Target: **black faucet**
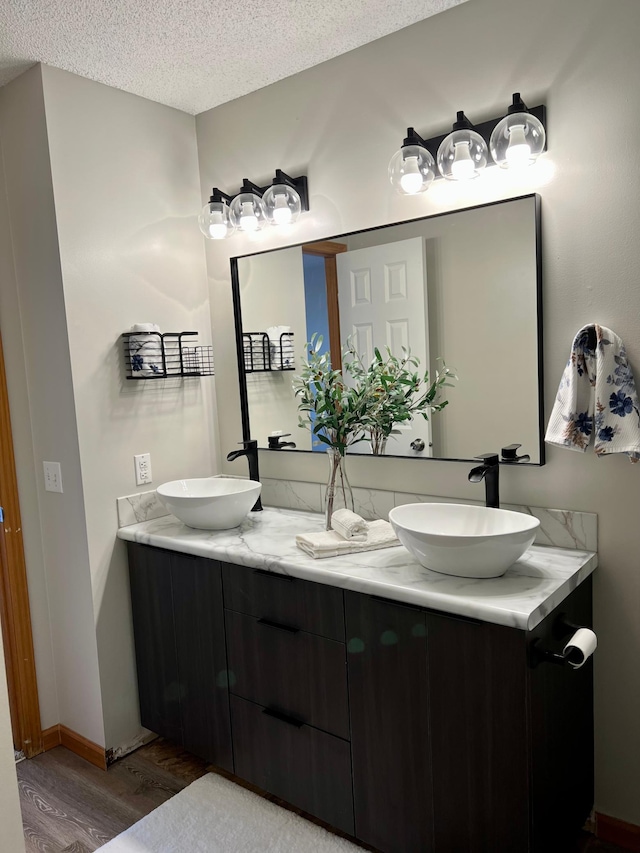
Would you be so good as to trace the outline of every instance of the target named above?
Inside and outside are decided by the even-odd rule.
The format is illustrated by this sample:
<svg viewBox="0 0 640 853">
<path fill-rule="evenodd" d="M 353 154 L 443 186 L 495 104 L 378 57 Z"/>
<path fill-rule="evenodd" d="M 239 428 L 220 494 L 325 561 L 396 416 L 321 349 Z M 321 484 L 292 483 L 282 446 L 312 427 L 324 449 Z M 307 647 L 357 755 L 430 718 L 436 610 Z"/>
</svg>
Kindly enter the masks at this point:
<svg viewBox="0 0 640 853">
<path fill-rule="evenodd" d="M 499 508 L 499 464 L 500 460 L 497 453 L 487 453 L 485 454 L 479 454 L 476 458 L 482 460 L 482 465 L 476 467 L 471 470 L 468 476 L 470 482 L 477 483 L 484 479 L 486 491 L 486 507 Z"/>
<path fill-rule="evenodd" d="M 242 449 L 230 452 L 227 456 L 227 461 L 233 461 L 242 456 L 246 456 L 248 460 L 249 470 L 249 476 L 251 480 L 259 482 L 258 459 L 258 445 L 256 440 L 246 440 L 240 443 L 244 446 Z M 251 511 L 255 512 L 264 510 L 259 496 Z"/>
<path fill-rule="evenodd" d="M 268 448 L 273 450 L 277 450 L 282 449 L 287 447 L 296 448 L 295 442 L 289 442 L 281 441 L 282 438 L 292 435 L 289 433 L 285 434 L 272 435 L 268 436 Z"/>
</svg>

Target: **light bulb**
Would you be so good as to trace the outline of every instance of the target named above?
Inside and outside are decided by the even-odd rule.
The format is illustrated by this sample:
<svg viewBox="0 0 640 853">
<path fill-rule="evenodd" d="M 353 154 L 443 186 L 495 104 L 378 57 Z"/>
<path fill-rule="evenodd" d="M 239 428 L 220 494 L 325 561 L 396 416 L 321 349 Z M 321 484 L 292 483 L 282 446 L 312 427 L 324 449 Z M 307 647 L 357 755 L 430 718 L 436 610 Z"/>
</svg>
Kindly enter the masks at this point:
<svg viewBox="0 0 640 853">
<path fill-rule="evenodd" d="M 198 221 L 201 232 L 209 239 L 223 239 L 229 236 L 234 232 L 235 228 L 230 221 L 229 214 L 229 208 L 224 200 L 215 200 L 217 196 L 212 196 L 210 202 L 204 206 L 199 216 Z"/>
<path fill-rule="evenodd" d="M 210 221 L 208 226 L 209 236 L 213 239 L 223 239 L 227 236 L 228 226 L 228 222 L 225 222 L 221 212 L 215 211 L 210 216 Z"/>
<path fill-rule="evenodd" d="M 460 142 L 456 142 L 454 148 L 455 152 L 453 161 L 451 165 L 451 174 L 454 179 L 458 181 L 472 179 L 475 175 L 475 166 L 470 153 L 470 143 L 465 140 Z"/>
<path fill-rule="evenodd" d="M 258 220 L 254 212 L 253 204 L 250 202 L 242 202 L 239 220 L 239 225 L 240 229 L 248 232 L 252 232 L 258 230 Z"/>
<path fill-rule="evenodd" d="M 390 182 L 398 192 L 404 195 L 422 193 L 426 191 L 435 178 L 435 162 L 431 154 L 422 143 L 421 138 L 416 135 L 412 128 L 409 128 L 407 137 L 403 145 L 392 157 L 389 164 L 388 171 Z"/>
<path fill-rule="evenodd" d="M 509 143 L 505 153 L 505 157 L 509 165 L 509 168 L 529 166 L 531 158 L 531 149 L 526 137 L 524 124 L 510 126 L 509 133 Z"/>
<path fill-rule="evenodd" d="M 273 217 L 273 222 L 277 225 L 283 225 L 290 224 L 292 220 L 292 212 L 289 206 L 287 197 L 285 193 L 279 193 L 275 195 L 275 202 L 272 215 Z"/>
<path fill-rule="evenodd" d="M 420 171 L 417 156 L 406 157 L 404 164 L 404 172 L 400 179 L 400 184 L 405 193 L 410 194 L 416 194 L 421 190 L 423 182 L 423 177 Z"/>
<path fill-rule="evenodd" d="M 506 170 L 531 166 L 545 149 L 546 139 L 546 134 L 544 126 L 541 120 L 527 109 L 521 98 L 519 93 L 514 93 L 512 105 L 508 108 L 508 113 L 495 125 L 490 138 L 490 147 L 491 155 L 495 163 Z"/>
</svg>

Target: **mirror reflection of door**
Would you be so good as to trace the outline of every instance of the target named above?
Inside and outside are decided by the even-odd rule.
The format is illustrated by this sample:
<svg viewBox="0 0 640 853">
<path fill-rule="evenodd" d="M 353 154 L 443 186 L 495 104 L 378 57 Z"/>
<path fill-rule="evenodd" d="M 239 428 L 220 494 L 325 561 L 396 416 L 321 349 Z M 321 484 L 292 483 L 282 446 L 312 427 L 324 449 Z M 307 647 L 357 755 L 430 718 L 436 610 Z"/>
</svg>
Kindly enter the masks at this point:
<svg viewBox="0 0 640 853">
<path fill-rule="evenodd" d="M 340 320 L 340 336 L 343 341 L 352 340 L 365 366 L 374 359 L 374 349 L 378 348 L 385 359 L 387 350 L 399 359 L 408 351 L 419 360 L 419 371 L 429 370 L 428 322 L 426 297 L 425 242 L 421 237 L 346 252 L 337 257 L 338 292 Z M 387 443 L 387 452 L 393 455 L 431 456 L 431 424 L 420 416 L 403 424 L 397 423 Z M 350 452 L 363 453 L 370 451 L 364 442 L 351 447 Z M 421 440 L 424 445 L 423 451 L 413 451 L 412 442 Z"/>
</svg>

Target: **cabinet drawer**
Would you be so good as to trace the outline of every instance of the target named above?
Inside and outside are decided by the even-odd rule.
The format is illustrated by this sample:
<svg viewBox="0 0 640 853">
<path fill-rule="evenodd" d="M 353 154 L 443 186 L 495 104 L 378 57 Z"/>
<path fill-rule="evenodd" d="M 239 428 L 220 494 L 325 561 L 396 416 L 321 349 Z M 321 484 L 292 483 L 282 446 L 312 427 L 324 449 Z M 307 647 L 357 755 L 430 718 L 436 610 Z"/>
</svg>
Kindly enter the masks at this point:
<svg viewBox="0 0 640 853">
<path fill-rule="evenodd" d="M 308 632 L 344 642 L 345 636 L 343 594 L 340 589 L 271 572 L 228 564 L 223 564 L 223 575 L 225 606 L 232 610 L 292 626 Z"/>
<path fill-rule="evenodd" d="M 225 614 L 231 692 L 256 703 L 282 711 L 313 726 L 349 740 L 346 658 L 346 646 L 342 643 L 295 629 L 288 629 L 275 623 L 227 610 Z"/>
<path fill-rule="evenodd" d="M 296 725 L 269 714 L 269 710 L 232 695 L 231 707 L 236 774 L 247 781 L 343 831 L 353 835 L 354 831 L 350 744 L 347 742 L 306 725 Z"/>
</svg>

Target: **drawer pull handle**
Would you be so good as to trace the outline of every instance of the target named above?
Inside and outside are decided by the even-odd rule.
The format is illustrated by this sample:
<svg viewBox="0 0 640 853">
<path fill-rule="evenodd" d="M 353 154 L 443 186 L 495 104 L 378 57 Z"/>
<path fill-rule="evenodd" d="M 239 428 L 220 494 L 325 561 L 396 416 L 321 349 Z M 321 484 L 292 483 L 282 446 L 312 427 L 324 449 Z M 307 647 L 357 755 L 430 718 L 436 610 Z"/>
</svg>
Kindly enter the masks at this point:
<svg viewBox="0 0 640 853">
<path fill-rule="evenodd" d="M 290 633 L 295 634 L 299 633 L 300 629 L 296 627 L 286 625 L 279 623 L 263 618 L 259 618 L 257 623 L 265 626 L 282 630 L 286 631 Z"/>
<path fill-rule="evenodd" d="M 268 708 L 263 708 L 262 713 L 273 718 L 298 728 L 300 728 L 305 725 L 304 721 L 288 715 L 274 709 Z"/>
<path fill-rule="evenodd" d="M 387 605 L 391 605 L 405 609 L 421 612 L 423 612 L 423 608 L 419 606 L 406 603 L 390 599 L 375 595 L 370 595 L 370 598 L 375 601 L 380 602 Z"/>
<path fill-rule="evenodd" d="M 291 576 L 274 572 L 269 571 L 262 569 L 253 569 L 254 573 L 272 578 L 289 582 L 294 582 L 295 578 Z"/>
</svg>

